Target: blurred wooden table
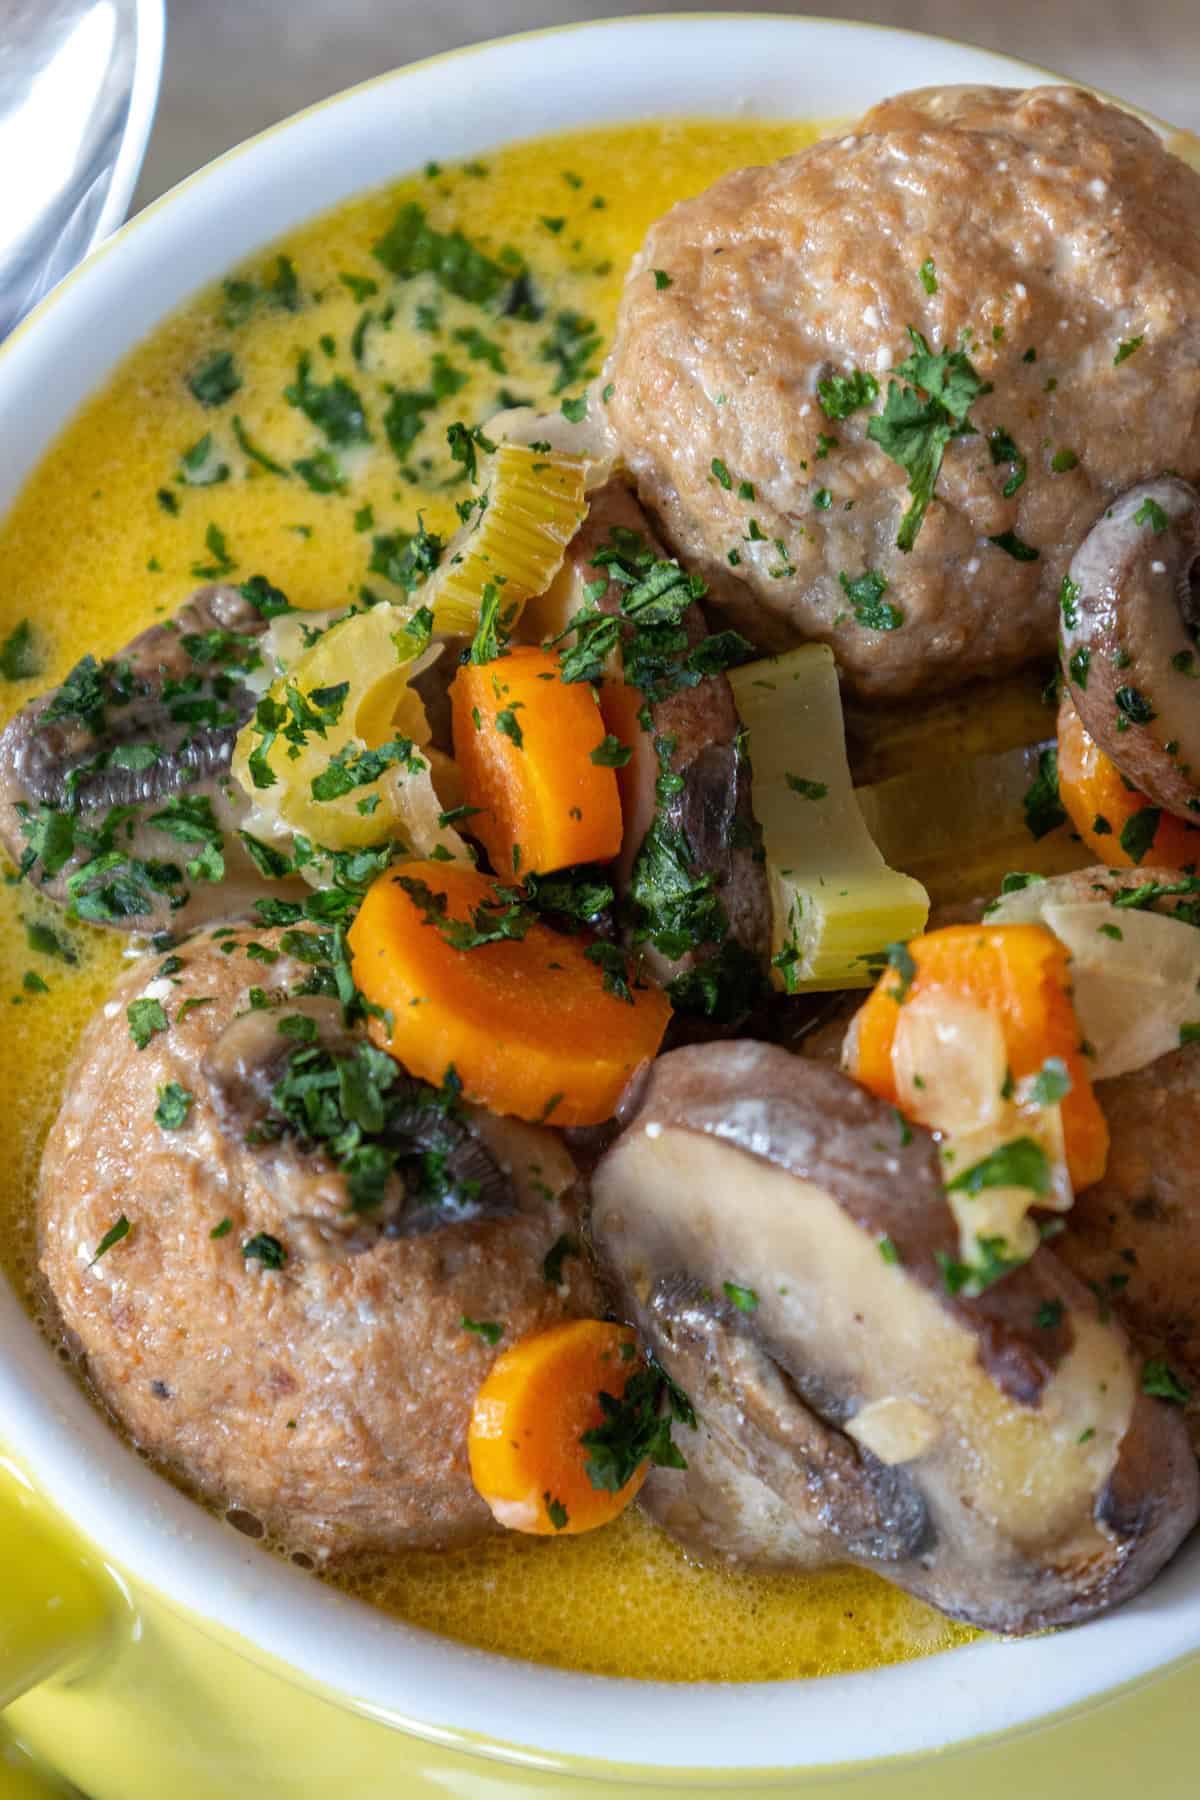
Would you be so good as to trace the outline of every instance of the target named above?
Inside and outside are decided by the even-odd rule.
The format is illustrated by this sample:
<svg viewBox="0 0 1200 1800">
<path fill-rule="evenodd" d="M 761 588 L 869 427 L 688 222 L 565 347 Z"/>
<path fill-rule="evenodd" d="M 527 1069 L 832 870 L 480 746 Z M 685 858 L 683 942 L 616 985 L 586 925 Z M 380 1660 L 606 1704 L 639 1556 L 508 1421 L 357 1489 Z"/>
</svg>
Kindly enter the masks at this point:
<svg viewBox="0 0 1200 1800">
<path fill-rule="evenodd" d="M 760 2 L 745 6 L 701 0 L 660 0 L 644 7 L 633 0 L 301 0 L 168 0 L 169 28 L 163 101 L 138 198 L 142 203 L 224 149 L 316 99 L 399 64 L 482 38 L 621 13 L 722 11 L 792 13 L 805 11 L 911 27 L 1004 51 L 1122 95 L 1179 125 L 1200 131 L 1200 0 L 810 0 L 810 5 Z"/>
</svg>

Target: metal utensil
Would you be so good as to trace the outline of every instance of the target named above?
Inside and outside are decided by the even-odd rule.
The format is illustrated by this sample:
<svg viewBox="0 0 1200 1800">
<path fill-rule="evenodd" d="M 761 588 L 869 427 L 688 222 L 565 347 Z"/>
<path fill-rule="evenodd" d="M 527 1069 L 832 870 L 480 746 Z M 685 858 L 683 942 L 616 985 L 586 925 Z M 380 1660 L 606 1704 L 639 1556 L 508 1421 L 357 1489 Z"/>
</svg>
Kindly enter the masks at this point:
<svg viewBox="0 0 1200 1800">
<path fill-rule="evenodd" d="M 143 156 L 157 99 L 163 43 L 163 0 L 0 0 L 0 338 L 124 216 Z"/>
</svg>

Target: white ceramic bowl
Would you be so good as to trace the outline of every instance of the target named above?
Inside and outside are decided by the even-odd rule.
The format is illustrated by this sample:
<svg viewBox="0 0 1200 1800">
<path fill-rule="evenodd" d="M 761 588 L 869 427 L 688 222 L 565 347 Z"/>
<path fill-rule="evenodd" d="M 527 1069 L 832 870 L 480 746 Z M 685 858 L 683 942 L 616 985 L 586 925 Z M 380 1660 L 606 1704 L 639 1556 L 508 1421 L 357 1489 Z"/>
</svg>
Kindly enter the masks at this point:
<svg viewBox="0 0 1200 1800">
<path fill-rule="evenodd" d="M 0 1417 L 8 1443 L 42 1490 L 111 1558 L 176 1604 L 219 1623 L 376 1715 L 436 1740 L 472 1733 L 546 1760 L 575 1756 L 673 1770 L 807 1769 L 927 1750 L 1027 1723 L 1161 1667 L 1200 1647 L 1200 1543 L 1194 1542 L 1139 1601 L 1069 1634 L 1016 1644 L 986 1643 L 903 1667 L 812 1682 L 713 1688 L 613 1681 L 503 1661 L 397 1624 L 258 1552 L 139 1464 L 73 1386 L 7 1291 L 0 1291 Z M 965 81 L 1028 85 L 1044 73 L 1004 57 L 909 34 L 836 22 L 738 15 L 619 21 L 495 43 L 387 76 L 304 113 L 198 173 L 111 240 L 27 321 L 0 353 L 0 509 L 5 508 L 62 426 L 131 347 L 194 291 L 315 213 L 425 162 L 471 156 L 515 138 L 586 125 L 666 115 L 847 116 L 904 87 Z"/>
</svg>

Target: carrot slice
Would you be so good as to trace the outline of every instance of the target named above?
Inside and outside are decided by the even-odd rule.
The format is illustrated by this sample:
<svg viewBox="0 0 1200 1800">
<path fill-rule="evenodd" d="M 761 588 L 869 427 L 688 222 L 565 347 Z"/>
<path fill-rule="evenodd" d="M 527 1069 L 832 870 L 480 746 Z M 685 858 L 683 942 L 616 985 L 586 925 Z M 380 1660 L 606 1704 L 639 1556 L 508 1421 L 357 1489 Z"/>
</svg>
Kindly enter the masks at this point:
<svg viewBox="0 0 1200 1800">
<path fill-rule="evenodd" d="M 456 949 L 443 932 L 456 921 L 470 927 L 480 907 L 498 908 L 495 881 L 459 863 L 411 862 L 379 878 L 368 891 L 349 934 L 356 983 L 369 1001 L 388 1016 L 370 1020 L 371 1035 L 413 1074 L 439 1085 L 452 1065 L 470 1098 L 499 1113 L 566 1126 L 597 1124 L 612 1116 L 623 1090 L 639 1066 L 656 1054 L 672 1012 L 665 994 L 655 987 L 633 988 L 631 1003 L 607 990 L 603 970 L 586 956 L 587 939 L 565 936 L 537 922 L 522 937 Z"/>
<path fill-rule="evenodd" d="M 450 688 L 454 746 L 469 804 L 481 809 L 470 825 L 498 872 L 549 872 L 585 862 L 609 861 L 618 854 L 623 833 L 615 768 L 593 758 L 605 741 L 605 725 L 589 685 L 562 682 L 560 659 L 545 650 L 525 645 L 490 663 L 463 665 Z"/>
<path fill-rule="evenodd" d="M 1083 841 L 1109 867 L 1129 867 L 1144 863 L 1174 869 L 1193 869 L 1200 861 L 1200 831 L 1182 819 L 1153 805 L 1149 798 L 1126 783 L 1117 766 L 1089 734 L 1069 694 L 1063 692 L 1057 724 L 1059 788 L 1061 801 Z"/>
<path fill-rule="evenodd" d="M 907 956 L 885 972 L 857 1016 L 851 1073 L 871 1091 L 895 1104 L 898 1098 L 891 1056 L 901 1007 L 910 996 L 939 989 L 976 1002 L 1000 1021 L 1013 1080 L 1036 1075 L 1050 1057 L 1062 1058 L 1071 1079 L 1071 1088 L 1060 1103 L 1065 1147 L 1072 1183 L 1077 1190 L 1099 1180 L 1105 1169 L 1109 1131 L 1091 1085 L 1070 994 L 1069 954 L 1049 930 L 1039 925 L 948 926 L 915 938 L 907 947 Z"/>
<path fill-rule="evenodd" d="M 649 1465 L 644 1463 L 616 1492 L 593 1485 L 586 1468 L 588 1448 L 580 1442 L 584 1433 L 602 1424 L 601 1391 L 620 1399 L 631 1376 L 642 1366 L 636 1358 L 636 1334 L 629 1326 L 578 1318 L 521 1340 L 497 1359 L 477 1395 L 467 1438 L 473 1483 L 500 1523 L 510 1529 L 545 1535 L 575 1534 L 604 1525 L 621 1513 L 640 1489 Z"/>
</svg>

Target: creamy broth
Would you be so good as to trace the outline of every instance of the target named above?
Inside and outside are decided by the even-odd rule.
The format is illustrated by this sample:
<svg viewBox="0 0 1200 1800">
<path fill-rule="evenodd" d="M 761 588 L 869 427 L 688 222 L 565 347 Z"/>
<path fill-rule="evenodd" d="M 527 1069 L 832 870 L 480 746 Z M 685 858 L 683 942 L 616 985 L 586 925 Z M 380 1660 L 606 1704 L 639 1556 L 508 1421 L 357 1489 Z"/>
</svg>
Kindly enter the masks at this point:
<svg viewBox="0 0 1200 1800">
<path fill-rule="evenodd" d="M 456 523 L 446 425 L 480 420 L 517 398 L 547 405 L 579 394 L 604 353 L 626 265 L 652 219 L 729 168 L 773 159 L 812 140 L 816 128 L 799 125 L 670 124 L 583 133 L 516 146 L 477 164 L 426 171 L 320 219 L 197 298 L 130 356 L 38 468 L 0 532 L 0 645 L 24 619 L 32 622 L 36 676 L 0 680 L 0 724 L 89 650 L 108 655 L 207 578 L 265 573 L 300 606 L 341 605 L 367 586 L 394 599 L 388 558 L 419 521 L 447 536 Z M 567 1667 L 642 1678 L 756 1680 L 848 1671 L 943 1650 L 970 1635 L 898 1590 L 860 1571 L 770 1576 L 699 1569 L 634 1510 L 603 1531 L 557 1542 L 506 1535 L 465 1553 L 404 1553 L 325 1578 L 387 1611 L 480 1647 Z M 0 1266 L 36 1315 L 34 1196 L 39 1153 L 77 1036 L 131 951 L 125 936 L 73 925 L 23 883 L 0 886 L 0 1107 L 6 1120 L 8 1177 L 0 1196 Z M 438 233 L 460 231 L 497 263 L 527 262 L 542 318 L 501 318 L 442 290 L 431 274 L 397 282 L 370 253 L 401 205 L 416 203 Z M 311 384 L 350 383 L 363 400 L 372 442 L 318 456 L 330 448 L 316 425 L 284 396 L 306 351 Z M 188 379 L 226 350 L 239 387 L 225 402 L 205 408 Z"/>
</svg>

